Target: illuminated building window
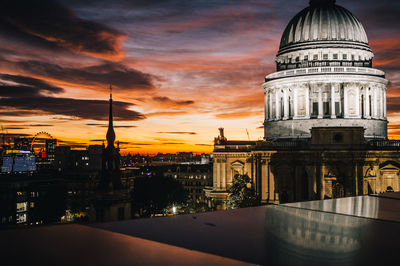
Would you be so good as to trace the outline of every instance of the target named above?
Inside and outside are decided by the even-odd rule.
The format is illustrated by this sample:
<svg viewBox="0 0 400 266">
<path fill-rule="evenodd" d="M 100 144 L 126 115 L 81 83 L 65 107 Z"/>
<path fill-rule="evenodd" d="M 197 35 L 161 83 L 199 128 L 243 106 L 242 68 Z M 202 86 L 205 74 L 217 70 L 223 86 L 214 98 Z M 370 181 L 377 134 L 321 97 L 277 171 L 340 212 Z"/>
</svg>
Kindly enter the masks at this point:
<svg viewBox="0 0 400 266">
<path fill-rule="evenodd" d="M 17 213 L 16 216 L 16 222 L 17 224 L 21 223 L 25 223 L 27 220 L 27 214 L 25 213 Z"/>
<path fill-rule="evenodd" d="M 27 211 L 27 202 L 19 202 L 21 203 L 17 203 L 16 206 L 16 211 L 19 212 L 23 212 Z"/>
</svg>

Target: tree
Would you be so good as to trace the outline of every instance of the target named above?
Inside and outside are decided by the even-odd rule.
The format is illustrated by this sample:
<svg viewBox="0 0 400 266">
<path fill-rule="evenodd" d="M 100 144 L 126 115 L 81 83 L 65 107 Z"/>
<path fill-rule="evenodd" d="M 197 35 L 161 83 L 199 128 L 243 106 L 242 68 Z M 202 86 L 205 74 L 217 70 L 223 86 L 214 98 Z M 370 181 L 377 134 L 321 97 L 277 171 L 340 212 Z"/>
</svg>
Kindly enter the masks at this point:
<svg viewBox="0 0 400 266">
<path fill-rule="evenodd" d="M 228 190 L 230 194 L 227 200 L 228 209 L 232 209 L 248 207 L 256 206 L 260 205 L 260 197 L 256 193 L 253 187 L 249 175 L 235 175 L 232 185 Z"/>
<path fill-rule="evenodd" d="M 140 216 L 149 216 L 153 214 L 162 213 L 163 209 L 174 204 L 178 205 L 186 202 L 186 197 L 184 189 L 181 183 L 170 177 L 165 177 L 157 173 L 156 175 L 147 177 L 147 176 L 136 178 L 134 182 L 133 197 L 133 212 L 140 212 Z"/>
</svg>

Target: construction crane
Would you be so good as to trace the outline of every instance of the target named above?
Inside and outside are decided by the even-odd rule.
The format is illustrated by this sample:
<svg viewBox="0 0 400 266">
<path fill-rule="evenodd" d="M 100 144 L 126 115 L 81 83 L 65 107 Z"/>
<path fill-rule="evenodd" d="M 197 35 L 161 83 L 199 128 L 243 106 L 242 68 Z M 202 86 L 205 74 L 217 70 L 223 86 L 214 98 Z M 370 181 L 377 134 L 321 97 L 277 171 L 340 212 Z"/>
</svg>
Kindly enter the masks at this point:
<svg viewBox="0 0 400 266">
<path fill-rule="evenodd" d="M 250 136 L 248 131 L 246 127 L 246 131 L 248 138 L 249 142 L 250 140 Z"/>
</svg>

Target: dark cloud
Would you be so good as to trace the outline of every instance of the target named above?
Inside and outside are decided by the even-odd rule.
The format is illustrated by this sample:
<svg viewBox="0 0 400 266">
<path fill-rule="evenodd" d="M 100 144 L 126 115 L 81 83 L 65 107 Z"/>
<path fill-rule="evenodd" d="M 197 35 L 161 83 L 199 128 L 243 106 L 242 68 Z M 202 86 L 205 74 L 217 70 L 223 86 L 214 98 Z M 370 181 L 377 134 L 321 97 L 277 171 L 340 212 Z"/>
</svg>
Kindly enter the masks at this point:
<svg viewBox="0 0 400 266">
<path fill-rule="evenodd" d="M 0 10 L 0 30 L 4 33 L 12 33 L 16 36 L 28 40 L 32 40 L 32 36 L 44 42 L 52 43 L 76 53 L 88 54 L 104 58 L 120 58 L 122 54 L 121 42 L 124 37 L 123 34 L 103 24 L 79 18 L 73 11 L 51 0 L 32 1 L 26 0 L 3 0 Z"/>
<path fill-rule="evenodd" d="M 63 115 L 82 118 L 82 119 L 103 120 L 108 120 L 108 101 L 94 100 L 84 100 L 68 98 L 38 97 L 32 97 L 28 98 L 20 97 L 18 98 L 4 98 L 0 99 L 0 105 L 27 110 L 32 110 L 31 115 L 34 115 L 38 110 L 50 114 L 59 115 Z M 127 109 L 133 104 L 125 102 L 114 101 L 113 104 L 114 116 L 115 120 L 132 121 L 145 119 L 144 115 L 138 112 Z"/>
<path fill-rule="evenodd" d="M 197 133 L 195 132 L 156 132 L 159 134 L 170 134 L 185 135 L 197 135 Z"/>
<path fill-rule="evenodd" d="M 53 86 L 50 84 L 41 80 L 29 77 L 18 75 L 0 74 L 0 81 L 3 81 L 3 83 L 0 87 L 1 87 L 0 96 L 7 97 L 14 97 L 25 96 L 23 97 L 32 96 L 38 96 L 42 92 L 54 94 L 64 92 L 64 89 L 59 87 Z M 12 82 L 14 83 L 4 83 L 4 81 Z M 19 85 L 11 85 L 16 83 Z"/>
<path fill-rule="evenodd" d="M 9 108 L 0 109 L 0 116 L 16 116 L 14 117 L 23 116 L 31 116 L 33 114 L 32 111 L 22 110 L 13 110 L 9 111 L 11 108 L 14 109 L 12 106 L 7 107 Z M 1 86 L 0 89 L 1 91 Z"/>
<path fill-rule="evenodd" d="M 105 86 L 107 84 L 111 84 L 115 87 L 124 90 L 132 89 L 137 90 L 150 90 L 154 88 L 153 81 L 152 83 L 153 76 L 134 69 L 130 68 L 118 63 L 111 63 L 109 62 L 94 66 L 82 68 L 75 68 L 65 67 L 55 64 L 32 60 L 27 61 L 11 62 L 11 61 L 0 63 L 0 67 L 3 63 L 7 68 L 7 66 L 26 73 L 60 80 L 71 83 Z"/>
<path fill-rule="evenodd" d="M 179 143 L 171 142 L 163 142 L 162 145 L 182 145 L 186 143 L 180 142 L 181 143 L 177 142 Z"/>
<path fill-rule="evenodd" d="M 214 145 L 208 144 L 194 144 L 197 146 L 202 146 L 211 147 Z"/>
<path fill-rule="evenodd" d="M 387 100 L 387 112 L 390 113 L 396 113 L 400 112 L 400 97 L 388 97 Z"/>
<path fill-rule="evenodd" d="M 89 100 L 55 97 L 51 97 L 43 95 L 44 92 L 60 93 L 64 89 L 54 87 L 43 81 L 27 77 L 2 74 L 0 78 L 15 82 L 17 85 L 0 85 L 0 106 L 4 109 L 0 110 L 0 115 L 25 116 L 46 113 L 44 114 L 62 115 L 84 119 L 101 120 L 108 120 L 108 110 L 109 102 L 100 100 Z M 113 107 L 115 120 L 132 121 L 145 119 L 144 115 L 138 112 L 129 109 L 133 104 L 127 102 L 113 101 Z M 14 109 L 11 111 L 7 110 L 6 108 Z M 13 93 L 14 90 L 18 93 Z"/>
<path fill-rule="evenodd" d="M 190 100 L 175 100 L 171 99 L 168 97 L 154 96 L 153 99 L 155 101 L 171 107 L 176 106 L 184 106 L 194 104 L 194 101 Z"/>
</svg>

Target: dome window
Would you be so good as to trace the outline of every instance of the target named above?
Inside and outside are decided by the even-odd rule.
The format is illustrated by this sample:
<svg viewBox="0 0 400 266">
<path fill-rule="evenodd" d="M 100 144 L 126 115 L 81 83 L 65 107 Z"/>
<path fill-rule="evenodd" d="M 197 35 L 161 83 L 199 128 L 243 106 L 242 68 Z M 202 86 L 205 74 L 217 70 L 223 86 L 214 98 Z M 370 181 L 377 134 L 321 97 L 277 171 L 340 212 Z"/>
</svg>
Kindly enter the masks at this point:
<svg viewBox="0 0 400 266">
<path fill-rule="evenodd" d="M 295 60 L 297 61 L 295 62 L 297 62 L 301 61 L 300 60 L 299 56 L 298 58 L 297 56 Z"/>
<path fill-rule="evenodd" d="M 304 57 L 304 61 L 308 61 L 308 55 L 305 55 Z"/>
<path fill-rule="evenodd" d="M 316 61 L 318 60 L 318 55 L 316 53 L 313 57 L 313 60 Z"/>
<path fill-rule="evenodd" d="M 347 54 L 343 54 L 343 60 L 347 60 Z"/>
</svg>

